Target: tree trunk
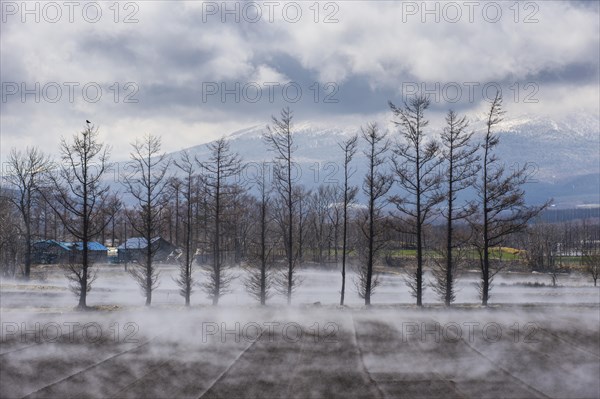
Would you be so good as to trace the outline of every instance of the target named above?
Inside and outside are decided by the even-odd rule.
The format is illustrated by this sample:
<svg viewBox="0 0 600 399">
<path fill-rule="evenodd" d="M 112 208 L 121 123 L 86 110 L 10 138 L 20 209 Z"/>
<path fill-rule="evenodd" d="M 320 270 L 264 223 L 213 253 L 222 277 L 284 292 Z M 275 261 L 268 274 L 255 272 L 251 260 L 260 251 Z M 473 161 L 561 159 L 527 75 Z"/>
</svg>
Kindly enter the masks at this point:
<svg viewBox="0 0 600 399">
<path fill-rule="evenodd" d="M 446 262 L 446 280 L 445 305 L 450 306 L 452 301 L 453 281 L 453 271 L 452 267 L 453 263 L 452 252 L 452 232 L 453 228 L 452 223 L 453 193 L 452 156 L 452 152 L 450 156 L 449 175 L 448 204 L 447 225 Z"/>
<path fill-rule="evenodd" d="M 220 177 L 218 174 L 217 179 L 217 183 L 215 195 L 215 243 L 214 247 L 215 251 L 214 258 L 214 288 L 212 302 L 213 305 L 218 305 L 219 300 L 220 288 L 220 269 L 221 267 L 220 234 Z"/>
<path fill-rule="evenodd" d="M 417 146 L 416 151 L 417 156 L 416 161 L 417 186 L 416 191 L 416 216 L 417 262 L 416 289 L 416 302 L 417 306 L 422 306 L 422 286 L 423 264 L 422 239 L 422 217 L 421 202 L 420 167 L 419 149 Z"/>
<path fill-rule="evenodd" d="M 31 239 L 32 237 L 30 224 L 28 221 L 26 224 L 26 241 L 25 264 L 25 280 L 29 280 L 30 278 L 31 264 Z"/>
<path fill-rule="evenodd" d="M 288 305 L 291 305 L 293 282 L 293 206 L 292 197 L 293 193 L 292 191 L 291 168 L 291 149 L 288 145 L 288 177 L 288 215 L 289 219 L 288 232 L 288 279 L 287 302 Z M 300 219 L 302 216 L 300 214 Z"/>
<path fill-rule="evenodd" d="M 340 305 L 343 306 L 345 297 L 346 263 L 346 252 L 347 246 L 346 248 L 347 236 L 347 205 L 348 201 L 347 188 L 347 181 L 345 185 L 346 186 L 345 190 L 344 203 L 344 213 L 343 217 L 344 219 L 343 232 L 342 255 L 342 283 L 340 301 Z"/>
<path fill-rule="evenodd" d="M 483 166 L 483 199 L 482 203 L 484 220 L 483 221 L 483 246 L 482 283 L 482 305 L 487 307 L 489 296 L 489 241 L 488 200 L 487 183 L 488 175 L 487 171 L 488 153 L 488 144 L 486 143 Z M 488 129 L 488 137 L 489 135 L 489 127 Z"/>
<path fill-rule="evenodd" d="M 82 266 L 81 289 L 78 307 L 81 309 L 86 309 L 87 305 L 86 301 L 87 297 L 88 273 L 88 251 L 89 229 L 88 199 L 87 184 L 88 184 L 87 177 L 87 159 L 84 159 L 82 167 L 83 167 L 83 174 L 84 178 L 83 185 L 83 226 L 82 242 L 83 246 L 82 251 Z"/>
<path fill-rule="evenodd" d="M 369 230 L 368 247 L 367 270 L 365 293 L 365 305 L 370 307 L 371 301 L 371 290 L 373 267 L 374 221 L 374 186 L 375 172 L 374 167 L 375 148 L 372 144 L 371 151 L 370 180 L 369 205 Z"/>
</svg>

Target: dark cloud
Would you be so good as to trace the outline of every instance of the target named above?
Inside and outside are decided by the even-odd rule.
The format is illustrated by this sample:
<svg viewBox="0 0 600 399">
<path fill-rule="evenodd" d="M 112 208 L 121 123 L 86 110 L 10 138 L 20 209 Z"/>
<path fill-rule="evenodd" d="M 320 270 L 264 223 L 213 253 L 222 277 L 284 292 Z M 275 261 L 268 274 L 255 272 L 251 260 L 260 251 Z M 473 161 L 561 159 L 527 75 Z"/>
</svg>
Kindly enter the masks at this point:
<svg viewBox="0 0 600 399">
<path fill-rule="evenodd" d="M 38 142 L 42 130 L 48 144 L 86 119 L 102 121 L 112 136 L 129 141 L 142 129 L 154 129 L 158 132 L 176 129 L 182 143 L 194 143 L 200 133 L 206 140 L 229 129 L 265 122 L 281 107 L 290 105 L 301 120 L 328 120 L 333 123 L 349 118 L 371 119 L 388 112 L 387 102 L 402 103 L 407 85 L 429 88 L 434 94 L 431 111 L 442 115 L 450 107 L 461 113 L 477 113 L 484 100 L 481 88 L 487 83 L 498 83 L 510 104 L 515 84 L 537 83 L 540 101 L 534 105 L 513 100 L 519 112 L 552 113 L 558 108 L 566 112 L 598 101 L 599 42 L 598 2 L 577 1 L 572 3 L 552 2 L 539 3 L 538 24 L 515 24 L 508 9 L 504 20 L 493 24 L 479 19 L 475 22 L 427 24 L 414 17 L 407 23 L 401 23 L 401 2 L 341 2 L 337 24 L 315 23 L 306 3 L 304 19 L 297 23 L 261 21 L 257 23 L 246 21 L 222 23 L 219 15 L 204 19 L 201 6 L 190 2 L 140 2 L 137 24 L 113 24 L 109 12 L 101 23 L 22 24 L 18 18 L 2 25 L 1 82 L 81 82 L 98 82 L 105 95 L 96 103 L 81 100 L 33 103 L 29 100 L 23 105 L 19 94 L 2 103 L 2 147 Z M 130 81 L 137 86 L 136 103 L 126 103 L 124 85 Z M 458 98 L 452 88 L 444 93 L 445 85 L 456 83 L 463 91 Z M 480 85 L 470 97 L 464 82 L 476 82 Z M 266 82 L 278 82 L 272 102 Z M 235 89 L 237 95 L 229 94 L 222 98 L 222 88 Z M 113 99 L 115 81 L 120 86 L 117 101 Z M 302 90 L 302 96 L 295 102 L 296 86 Z M 208 96 L 206 90 L 218 87 L 218 93 Z M 260 88 L 262 97 L 256 101 L 256 87 Z M 282 89 L 287 83 L 290 92 L 283 93 Z"/>
<path fill-rule="evenodd" d="M 110 33 L 94 31 L 88 33 L 83 35 L 79 40 L 75 41 L 76 54 L 84 58 L 92 56 L 99 57 L 104 59 L 108 57 L 112 58 L 115 63 L 135 63 L 143 60 L 139 51 L 139 43 L 143 39 L 138 32 L 127 32 Z"/>
<path fill-rule="evenodd" d="M 528 81 L 538 82 L 541 84 L 567 84 L 574 85 L 597 84 L 599 83 L 599 73 L 598 64 L 574 62 L 556 67 L 548 67 L 534 74 L 529 75 L 526 79 Z"/>
</svg>

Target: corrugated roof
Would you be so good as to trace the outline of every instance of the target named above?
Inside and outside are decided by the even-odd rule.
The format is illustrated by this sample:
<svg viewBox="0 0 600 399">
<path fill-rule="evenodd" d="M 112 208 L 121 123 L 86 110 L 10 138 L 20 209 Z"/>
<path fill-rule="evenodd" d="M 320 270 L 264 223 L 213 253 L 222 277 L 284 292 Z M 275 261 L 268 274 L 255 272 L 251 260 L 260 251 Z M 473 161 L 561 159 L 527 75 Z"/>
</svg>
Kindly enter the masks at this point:
<svg viewBox="0 0 600 399">
<path fill-rule="evenodd" d="M 133 237 L 135 238 L 130 238 L 127 240 L 122 244 L 117 247 L 117 249 L 142 249 L 147 247 L 147 241 L 145 238 L 141 237 Z M 161 238 L 159 237 L 155 237 L 150 241 L 153 243 Z"/>
<path fill-rule="evenodd" d="M 101 244 L 97 242 L 88 242 L 88 250 L 93 251 L 106 251 L 109 249 L 108 248 Z M 75 242 L 77 243 L 73 243 L 75 247 L 76 250 L 81 251 L 83 250 L 83 242 Z"/>
<path fill-rule="evenodd" d="M 66 250 L 69 251 L 73 249 L 80 251 L 84 250 L 83 249 L 83 242 L 62 242 L 54 240 L 42 240 L 35 243 L 45 243 L 50 244 L 57 245 Z M 107 251 L 108 248 L 101 244 L 97 242 L 88 242 L 88 250 L 95 251 Z"/>
<path fill-rule="evenodd" d="M 73 244 L 66 242 L 61 242 L 54 240 L 39 240 L 41 241 L 37 241 L 33 244 L 42 243 L 43 243 L 55 245 L 59 246 L 64 249 L 68 251 L 71 250 L 71 245 Z"/>
<path fill-rule="evenodd" d="M 69 242 L 62 242 L 51 240 L 50 240 L 67 250 L 71 250 L 73 246 L 73 243 Z"/>
</svg>

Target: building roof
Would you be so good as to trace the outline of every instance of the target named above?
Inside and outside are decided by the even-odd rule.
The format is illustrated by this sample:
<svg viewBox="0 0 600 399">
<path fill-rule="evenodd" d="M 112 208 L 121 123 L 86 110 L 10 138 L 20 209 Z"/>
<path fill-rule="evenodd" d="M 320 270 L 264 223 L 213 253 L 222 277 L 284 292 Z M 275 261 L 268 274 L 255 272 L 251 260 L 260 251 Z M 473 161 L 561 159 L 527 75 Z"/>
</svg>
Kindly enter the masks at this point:
<svg viewBox="0 0 600 399">
<path fill-rule="evenodd" d="M 141 237 L 133 237 L 135 238 L 130 238 L 128 239 L 122 244 L 117 247 L 117 249 L 121 250 L 122 249 L 142 249 L 147 248 L 147 241 L 145 238 Z M 151 239 L 151 243 L 153 243 L 161 239 L 161 237 L 155 237 Z"/>
<path fill-rule="evenodd" d="M 66 242 L 62 242 L 54 240 L 39 240 L 41 241 L 37 241 L 33 244 L 39 244 L 56 245 L 67 251 L 70 251 L 72 247 L 72 243 Z"/>
<path fill-rule="evenodd" d="M 34 244 L 40 243 L 44 243 L 50 245 L 56 245 L 67 251 L 71 251 L 73 249 L 80 251 L 84 250 L 83 249 L 83 242 L 62 242 L 54 240 L 42 240 L 37 242 Z M 93 251 L 107 251 L 108 248 L 101 244 L 97 242 L 88 242 L 88 250 Z"/>
<path fill-rule="evenodd" d="M 97 242 L 88 242 L 88 250 L 93 251 L 107 251 L 108 249 L 107 247 Z M 79 251 L 83 251 L 83 242 L 75 242 L 77 243 L 73 243 L 75 249 Z"/>
</svg>

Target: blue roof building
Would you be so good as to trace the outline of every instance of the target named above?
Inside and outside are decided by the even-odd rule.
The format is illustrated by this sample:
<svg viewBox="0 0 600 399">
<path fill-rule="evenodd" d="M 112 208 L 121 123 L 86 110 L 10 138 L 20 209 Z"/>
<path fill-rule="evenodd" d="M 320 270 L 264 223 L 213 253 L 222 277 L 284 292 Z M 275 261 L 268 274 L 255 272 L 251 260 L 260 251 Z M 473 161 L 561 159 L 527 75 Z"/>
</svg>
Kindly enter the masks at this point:
<svg viewBox="0 0 600 399">
<path fill-rule="evenodd" d="M 146 259 L 147 253 L 148 243 L 146 239 L 142 237 L 134 237 L 128 239 L 123 243 L 117 247 L 118 251 L 118 256 L 119 262 L 132 262 L 130 261 L 142 262 Z M 150 240 L 153 261 L 158 263 L 163 262 L 168 262 L 173 253 L 177 250 L 176 246 L 167 241 L 161 237 L 155 237 Z"/>
<path fill-rule="evenodd" d="M 108 251 L 108 248 L 100 243 L 91 241 L 92 242 L 88 242 L 88 250 L 91 251 Z M 71 244 L 75 250 L 82 251 L 83 249 L 83 242 L 76 242 Z"/>
<path fill-rule="evenodd" d="M 54 264 L 79 263 L 82 261 L 81 256 L 81 252 L 83 249 L 83 242 L 64 242 L 53 240 L 36 241 L 32 245 L 32 259 L 33 263 L 44 264 Z M 107 252 L 108 249 L 100 243 L 92 241 L 88 243 L 88 261 L 92 263 L 102 263 L 106 262 Z"/>
</svg>

